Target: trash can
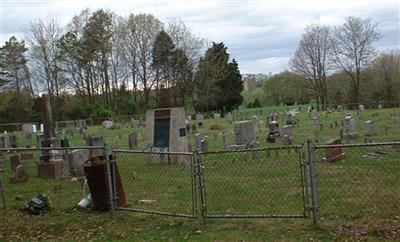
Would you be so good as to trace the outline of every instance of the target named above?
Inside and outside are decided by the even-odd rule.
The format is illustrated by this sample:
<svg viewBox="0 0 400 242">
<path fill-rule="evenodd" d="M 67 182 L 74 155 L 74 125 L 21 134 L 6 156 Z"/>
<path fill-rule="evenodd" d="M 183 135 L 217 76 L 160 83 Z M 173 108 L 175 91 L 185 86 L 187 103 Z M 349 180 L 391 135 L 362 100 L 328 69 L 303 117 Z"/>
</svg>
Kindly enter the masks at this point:
<svg viewBox="0 0 400 242">
<path fill-rule="evenodd" d="M 110 202 L 110 194 L 108 182 L 107 171 L 107 163 L 103 156 L 99 157 L 95 157 L 88 160 L 85 164 L 84 169 L 91 196 L 93 203 L 93 208 L 98 211 L 108 211 L 111 209 Z M 118 170 L 115 164 L 116 169 L 115 176 L 116 185 L 117 186 L 112 185 L 112 189 L 116 187 L 116 192 L 119 198 L 117 201 L 117 206 L 119 207 L 126 206 L 127 202 L 125 194 L 123 190 L 122 184 Z M 115 191 L 112 192 L 115 194 Z"/>
</svg>

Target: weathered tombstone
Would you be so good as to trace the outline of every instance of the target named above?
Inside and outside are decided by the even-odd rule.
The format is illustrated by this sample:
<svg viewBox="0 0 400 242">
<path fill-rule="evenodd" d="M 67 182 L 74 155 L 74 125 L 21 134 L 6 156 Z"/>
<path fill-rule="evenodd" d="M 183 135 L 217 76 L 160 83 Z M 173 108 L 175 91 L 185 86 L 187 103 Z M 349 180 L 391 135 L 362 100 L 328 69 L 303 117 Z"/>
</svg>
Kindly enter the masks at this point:
<svg viewBox="0 0 400 242">
<path fill-rule="evenodd" d="M 238 145 L 243 145 L 256 140 L 255 130 L 254 129 L 254 125 L 253 121 L 245 120 L 247 121 L 243 121 L 235 122 L 234 124 L 235 140 L 235 144 Z"/>
<path fill-rule="evenodd" d="M 16 154 L 12 155 L 8 158 L 10 158 L 10 163 L 11 171 L 14 172 L 15 172 L 16 168 L 20 163 L 21 165 L 21 161 L 20 156 L 19 154 Z"/>
<path fill-rule="evenodd" d="M 115 125 L 113 121 L 111 120 L 106 120 L 102 122 L 102 124 L 103 128 L 108 129 L 113 129 Z"/>
<path fill-rule="evenodd" d="M 17 135 L 13 133 L 14 134 L 10 134 L 9 137 L 9 146 L 12 148 L 17 148 L 18 144 Z"/>
<path fill-rule="evenodd" d="M 375 126 L 373 122 L 374 121 L 369 120 L 365 122 L 366 126 L 366 132 L 365 136 L 372 136 L 376 135 Z"/>
<path fill-rule="evenodd" d="M 131 132 L 133 133 L 129 134 L 129 149 L 132 150 L 137 150 L 138 148 L 138 140 L 137 133 L 135 132 Z"/>
<path fill-rule="evenodd" d="M 278 137 L 280 136 L 279 127 L 279 123 L 277 121 L 273 120 L 271 121 L 270 121 L 268 125 L 269 131 L 268 137 L 269 135 L 273 135 L 274 137 Z"/>
<path fill-rule="evenodd" d="M 15 172 L 11 177 L 11 182 L 14 183 L 20 183 L 27 182 L 29 177 L 29 175 L 26 170 L 26 166 L 25 168 L 24 164 L 20 164 L 16 167 Z"/>
<path fill-rule="evenodd" d="M 286 135 L 287 136 L 291 139 L 293 135 L 293 126 L 291 125 L 284 125 L 281 130 L 281 135 L 284 136 Z"/>
<path fill-rule="evenodd" d="M 201 133 L 197 133 L 196 135 L 195 133 L 195 138 L 196 148 L 197 150 L 202 151 L 201 146 L 201 142 L 204 140 L 205 136 Z"/>
<path fill-rule="evenodd" d="M 378 110 L 382 110 L 383 108 L 383 107 L 380 103 L 378 106 Z"/>
<path fill-rule="evenodd" d="M 69 176 L 69 169 L 68 164 L 63 158 L 63 154 L 57 150 L 47 149 L 42 151 L 42 154 L 40 158 L 40 162 L 37 163 L 37 168 L 39 177 L 47 179 L 57 179 L 67 177 Z M 44 120 L 44 131 L 43 138 L 41 141 L 41 147 L 49 148 L 56 147 L 60 147 L 60 139 L 56 138 L 55 131 L 53 123 L 51 107 L 50 102 L 47 96 L 42 96 L 42 120 Z"/>
<path fill-rule="evenodd" d="M 151 145 L 153 150 L 167 150 L 171 152 L 188 152 L 188 140 L 186 132 L 185 116 L 185 112 L 184 108 L 180 107 L 176 107 L 172 108 L 168 108 L 156 109 L 148 110 L 146 114 L 145 143 Z M 187 157 L 180 155 L 173 155 L 169 157 L 170 161 L 174 162 L 178 162 L 187 164 L 191 161 Z"/>
<path fill-rule="evenodd" d="M 227 147 L 228 143 L 228 135 L 224 133 L 222 135 L 223 143 L 224 147 Z"/>
<path fill-rule="evenodd" d="M 196 120 L 200 121 L 204 120 L 204 115 L 201 113 L 197 113 L 196 116 Z"/>
<path fill-rule="evenodd" d="M 42 132 L 43 134 L 44 130 L 44 124 L 40 124 L 40 132 Z"/>
<path fill-rule="evenodd" d="M 0 148 L 5 148 L 6 144 L 5 143 L 5 136 L 1 135 L 0 136 Z"/>
<path fill-rule="evenodd" d="M 87 128 L 87 124 L 85 119 L 80 120 L 76 121 L 78 122 L 78 127 L 81 134 L 85 132 Z"/>
<path fill-rule="evenodd" d="M 207 140 L 203 139 L 201 142 L 201 151 L 204 152 L 208 152 L 208 144 Z"/>
<path fill-rule="evenodd" d="M 105 142 L 104 141 L 104 137 L 100 136 L 98 137 L 88 136 L 87 138 L 86 136 L 85 142 L 87 146 L 104 146 Z M 91 158 L 101 156 L 105 155 L 104 154 L 104 150 L 102 149 L 90 149 L 89 153 L 89 157 Z"/>
<path fill-rule="evenodd" d="M 341 147 L 336 147 L 332 148 L 326 148 L 325 151 L 325 155 L 324 160 L 326 160 L 328 162 L 336 162 L 342 160 L 344 156 L 344 154 Z M 341 140 L 336 138 L 336 139 L 329 140 L 326 144 L 327 145 L 338 145 L 342 144 Z"/>
<path fill-rule="evenodd" d="M 27 124 L 23 124 L 22 127 L 22 131 L 26 138 L 30 140 L 32 137 L 32 136 L 34 129 L 33 127 L 34 125 L 30 123 L 25 123 Z"/>
<path fill-rule="evenodd" d="M 214 113 L 213 116 L 214 119 L 218 119 L 222 117 L 221 116 L 220 113 Z"/>
<path fill-rule="evenodd" d="M 356 130 L 356 125 L 355 120 L 350 114 L 346 116 L 344 120 L 344 135 L 349 138 L 352 139 L 357 138 L 358 136 L 358 132 Z"/>
<path fill-rule="evenodd" d="M 88 149 L 76 149 L 69 152 L 67 153 L 66 158 L 68 162 L 70 170 L 71 175 L 75 177 L 81 177 L 85 176 L 84 170 L 84 166 L 86 161 L 90 159 L 89 158 L 90 153 Z"/>
</svg>

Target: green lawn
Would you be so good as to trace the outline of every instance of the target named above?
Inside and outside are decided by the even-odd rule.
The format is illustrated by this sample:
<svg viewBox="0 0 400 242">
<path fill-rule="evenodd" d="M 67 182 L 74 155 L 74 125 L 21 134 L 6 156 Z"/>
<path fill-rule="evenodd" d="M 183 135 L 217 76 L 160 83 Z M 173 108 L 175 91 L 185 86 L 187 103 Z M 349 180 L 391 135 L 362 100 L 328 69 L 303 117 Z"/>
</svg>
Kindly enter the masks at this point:
<svg viewBox="0 0 400 242">
<path fill-rule="evenodd" d="M 35 151 L 35 160 L 27 161 L 30 178 L 26 184 L 10 184 L 10 162 L 3 163 L 7 210 L 0 209 L 0 240 L 123 240 L 130 241 L 165 240 L 180 241 L 184 240 L 201 241 L 254 241 L 267 240 L 274 241 L 379 240 L 398 241 L 400 237 L 400 202 L 400 152 L 395 152 L 391 146 L 384 146 L 385 154 L 373 155 L 377 148 L 344 148 L 345 158 L 337 163 L 324 163 L 325 149 L 317 150 L 318 187 L 320 202 L 320 228 L 313 228 L 311 218 L 269 219 L 244 219 L 182 218 L 123 211 L 117 211 L 115 221 L 110 214 L 79 209 L 75 206 L 84 195 L 79 183 L 68 180 L 43 180 L 38 177 L 35 162 L 40 154 Z M 209 215 L 227 214 L 234 215 L 302 215 L 304 211 L 301 163 L 297 152 L 284 150 L 257 153 L 257 159 L 253 160 L 253 153 L 220 153 L 201 155 L 200 159 L 203 168 L 207 211 Z M 190 166 L 190 157 L 181 157 L 179 163 L 165 164 L 158 163 L 160 157 L 156 155 L 117 152 L 117 162 L 129 208 L 136 208 L 183 214 L 192 214 L 193 202 L 200 204 L 200 193 L 194 202 L 191 189 L 199 183 L 193 181 L 193 171 Z M 392 123 L 390 113 L 399 113 L 398 109 L 382 110 L 368 110 L 355 117 L 359 133 L 364 134 L 364 120 L 373 119 L 380 135 L 373 139 L 379 141 L 393 140 L 400 137 L 399 123 Z M 120 124 L 119 129 L 105 130 L 98 126 L 90 127 L 89 131 L 97 135 L 103 135 L 110 147 L 124 149 L 128 147 L 127 136 L 133 129 L 127 124 Z M 199 130 L 208 136 L 210 150 L 223 149 L 222 137 L 214 138 L 214 132 L 229 132 L 234 128 L 232 123 L 221 120 L 204 120 L 204 126 Z M 33 216 L 21 211 L 26 201 L 41 191 L 50 197 L 52 210 L 43 216 Z M 301 113 L 299 127 L 295 127 L 295 142 L 300 143 L 316 134 L 320 127 L 313 127 L 307 113 Z M 337 129 L 330 129 L 330 123 L 343 119 L 344 113 L 334 113 L 327 116 L 321 115 L 325 125 L 319 134 L 320 144 L 337 135 Z M 263 124 L 257 132 L 261 147 L 282 146 L 280 140 L 275 144 L 267 144 L 265 140 L 266 129 Z M 84 145 L 81 135 L 69 136 L 71 146 Z M 35 143 L 19 135 L 20 144 L 24 146 Z M 223 130 L 213 131 L 208 128 L 215 123 L 221 124 Z M 363 142 L 363 135 L 360 137 L 352 142 Z M 144 143 L 139 133 L 140 146 L 144 148 Z M 263 121 L 268 113 L 263 109 Z M 260 114 L 259 109 L 248 111 Z M 190 140 L 194 144 L 194 135 L 190 135 Z M 384 127 L 389 125 L 391 129 L 386 132 Z M 154 201 L 143 204 L 144 199 Z M 134 128 L 140 133 L 142 129 Z"/>
</svg>

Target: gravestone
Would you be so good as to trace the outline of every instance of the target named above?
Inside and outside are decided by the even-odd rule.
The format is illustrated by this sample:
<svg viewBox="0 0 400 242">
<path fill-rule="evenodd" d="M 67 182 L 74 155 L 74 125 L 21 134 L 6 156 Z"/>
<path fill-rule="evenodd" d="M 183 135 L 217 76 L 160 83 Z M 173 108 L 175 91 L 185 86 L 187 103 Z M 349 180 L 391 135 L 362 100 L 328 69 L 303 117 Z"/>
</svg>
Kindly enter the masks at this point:
<svg viewBox="0 0 400 242">
<path fill-rule="evenodd" d="M 32 135 L 34 131 L 34 125 L 30 123 L 26 123 L 28 124 L 23 124 L 22 127 L 22 131 L 26 138 L 30 140 L 32 137 Z"/>
<path fill-rule="evenodd" d="M 292 139 L 293 133 L 293 126 L 291 125 L 284 125 L 281 130 L 281 134 L 282 136 L 286 136 L 291 139 Z"/>
<path fill-rule="evenodd" d="M 1 135 L 0 136 L 0 148 L 5 148 L 6 147 L 5 140 L 5 136 Z"/>
<path fill-rule="evenodd" d="M 328 162 L 336 162 L 341 160 L 344 158 L 344 154 L 341 147 L 336 147 L 332 148 L 325 148 L 325 156 L 323 159 Z M 331 140 L 330 139 L 327 143 L 326 141 L 326 145 L 338 145 L 342 144 L 341 140 L 336 138 Z"/>
<path fill-rule="evenodd" d="M 146 145 L 151 145 L 153 150 L 157 151 L 184 152 L 188 152 L 188 138 L 186 133 L 185 114 L 184 108 L 180 107 L 176 107 L 172 108 L 151 109 L 147 111 L 146 116 L 145 141 Z M 181 155 L 171 155 L 168 162 L 177 162 L 189 164 L 190 160 L 188 158 Z M 161 160 L 160 162 L 165 162 Z"/>
<path fill-rule="evenodd" d="M 203 139 L 201 142 L 201 151 L 204 152 L 208 152 L 208 144 L 207 140 Z"/>
<path fill-rule="evenodd" d="M 204 115 L 201 113 L 197 113 L 196 116 L 196 120 L 200 121 L 204 120 Z"/>
<path fill-rule="evenodd" d="M 313 124 L 314 125 L 318 125 L 320 123 L 319 116 L 318 112 L 316 110 L 312 110 L 311 113 L 311 117 Z"/>
<path fill-rule="evenodd" d="M 221 116 L 220 113 L 214 113 L 213 116 L 214 119 L 218 119 L 222 117 Z"/>
<path fill-rule="evenodd" d="M 244 145 L 256 140 L 255 130 L 254 129 L 254 125 L 253 121 L 245 120 L 247 121 L 242 121 L 236 122 L 234 123 L 235 143 L 237 145 Z"/>
<path fill-rule="evenodd" d="M 85 144 L 88 146 L 99 146 L 103 147 L 105 143 L 104 141 L 104 137 L 101 136 L 97 137 L 91 136 L 87 136 L 85 140 Z M 89 157 L 91 158 L 101 156 L 105 155 L 104 154 L 104 150 L 102 149 L 90 149 L 89 152 Z"/>
<path fill-rule="evenodd" d="M 373 122 L 374 121 L 369 120 L 365 122 L 366 126 L 366 132 L 365 136 L 372 136 L 376 135 L 375 126 Z"/>
<path fill-rule="evenodd" d="M 348 138 L 353 139 L 358 137 L 358 133 L 356 130 L 356 123 L 354 118 L 353 118 L 350 114 L 346 116 L 344 120 L 344 136 Z"/>
<path fill-rule="evenodd" d="M 81 120 L 78 120 L 78 125 L 81 132 L 86 129 L 87 129 L 87 124 L 85 119 Z"/>
<path fill-rule="evenodd" d="M 201 133 L 197 133 L 196 135 L 195 133 L 195 138 L 196 148 L 197 150 L 202 151 L 202 148 L 201 143 L 205 138 L 205 136 Z"/>
<path fill-rule="evenodd" d="M 359 107 L 359 111 L 361 112 L 365 110 L 365 109 L 364 105 L 360 104 Z"/>
<path fill-rule="evenodd" d="M 225 148 L 226 146 L 227 148 L 228 142 L 228 135 L 224 133 L 222 133 L 223 144 Z"/>
<path fill-rule="evenodd" d="M 132 150 L 138 150 L 138 140 L 137 133 L 135 132 L 131 132 L 133 133 L 129 134 L 129 149 Z"/>
<path fill-rule="evenodd" d="M 26 170 L 26 166 L 25 168 L 24 164 L 19 164 L 16 168 L 14 173 L 11 177 L 11 183 L 23 183 L 28 181 L 29 175 Z"/>
<path fill-rule="evenodd" d="M 106 120 L 102 122 L 102 124 L 103 128 L 108 129 L 113 129 L 114 127 L 114 122 L 111 120 Z"/>
<path fill-rule="evenodd" d="M 42 132 L 43 134 L 44 130 L 44 124 L 40 124 L 40 132 Z"/>
<path fill-rule="evenodd" d="M 21 161 L 20 156 L 19 154 L 15 154 L 13 155 L 12 155 L 9 157 L 10 161 L 10 165 L 12 173 L 13 172 L 15 172 L 16 168 L 20 163 L 21 165 Z"/>
<path fill-rule="evenodd" d="M 69 169 L 68 164 L 63 158 L 63 154 L 57 150 L 48 149 L 42 150 L 42 154 L 40 158 L 40 162 L 37 163 L 37 168 L 39 178 L 51 179 L 55 179 L 64 178 L 69 176 Z M 41 140 L 41 147 L 48 148 L 56 147 L 57 148 L 61 146 L 60 141 L 55 135 L 55 131 L 53 123 L 51 107 L 49 98 L 43 94 L 42 99 L 42 119 L 44 122 L 44 132 L 43 137 Z"/>
<path fill-rule="evenodd" d="M 279 128 L 279 123 L 277 121 L 273 120 L 269 122 L 268 127 L 269 131 L 268 136 L 274 135 L 272 136 L 277 137 L 281 136 L 280 135 Z"/>
<path fill-rule="evenodd" d="M 66 158 L 68 162 L 69 166 L 69 171 L 72 176 L 77 177 L 81 177 L 85 176 L 84 169 L 85 162 L 89 160 L 89 157 L 90 153 L 88 149 L 76 149 L 69 152 L 67 153 Z"/>
<path fill-rule="evenodd" d="M 9 137 L 9 146 L 12 148 L 17 148 L 18 144 L 17 135 L 15 134 L 10 134 Z"/>
<path fill-rule="evenodd" d="M 378 106 L 378 110 L 382 110 L 383 108 L 383 107 L 380 103 Z"/>
</svg>

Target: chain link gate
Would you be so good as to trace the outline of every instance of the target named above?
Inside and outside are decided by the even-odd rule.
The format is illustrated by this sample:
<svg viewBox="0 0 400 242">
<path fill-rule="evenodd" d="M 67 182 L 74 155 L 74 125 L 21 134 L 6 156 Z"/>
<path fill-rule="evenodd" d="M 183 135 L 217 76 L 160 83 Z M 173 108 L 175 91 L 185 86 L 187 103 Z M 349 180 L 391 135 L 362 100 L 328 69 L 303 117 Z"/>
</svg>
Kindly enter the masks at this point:
<svg viewBox="0 0 400 242">
<path fill-rule="evenodd" d="M 308 198 L 307 165 L 305 161 L 302 146 L 283 147 L 230 151 L 219 151 L 199 153 L 197 157 L 197 163 L 202 217 L 207 218 L 305 218 L 309 216 Z"/>
</svg>

